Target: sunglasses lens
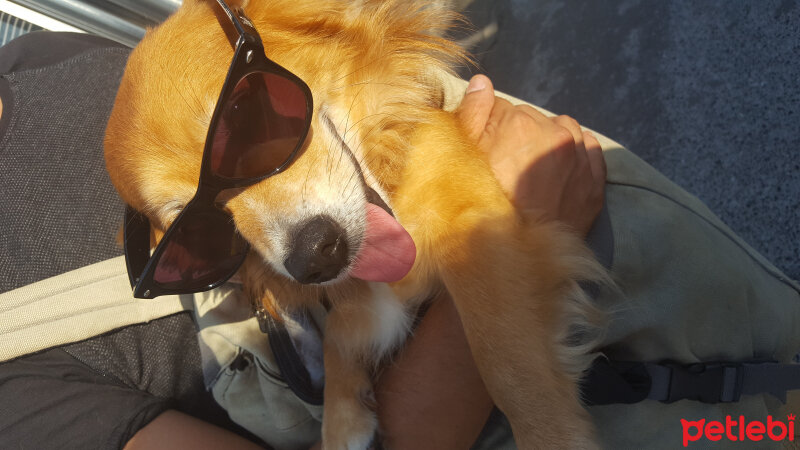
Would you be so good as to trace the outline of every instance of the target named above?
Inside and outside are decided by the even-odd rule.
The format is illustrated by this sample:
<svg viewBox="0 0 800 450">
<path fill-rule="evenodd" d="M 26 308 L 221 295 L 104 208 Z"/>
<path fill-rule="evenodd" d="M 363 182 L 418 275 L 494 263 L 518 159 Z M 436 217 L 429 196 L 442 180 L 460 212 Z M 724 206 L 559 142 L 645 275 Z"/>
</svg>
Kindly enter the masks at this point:
<svg viewBox="0 0 800 450">
<path fill-rule="evenodd" d="M 212 169 L 217 175 L 229 178 L 247 178 L 258 177 L 269 174 L 285 164 L 299 145 L 307 127 L 307 100 L 305 92 L 294 82 L 281 76 L 270 73 L 256 72 L 248 75 L 240 80 L 222 107 L 221 113 L 213 139 L 212 160 Z"/>
<path fill-rule="evenodd" d="M 180 289 L 185 290 L 202 289 L 221 281 L 232 275 L 244 259 L 248 248 L 246 242 L 235 230 L 231 218 L 223 214 L 202 212 L 182 217 L 172 232 L 164 250 L 156 266 L 153 281 L 164 289 Z"/>
</svg>

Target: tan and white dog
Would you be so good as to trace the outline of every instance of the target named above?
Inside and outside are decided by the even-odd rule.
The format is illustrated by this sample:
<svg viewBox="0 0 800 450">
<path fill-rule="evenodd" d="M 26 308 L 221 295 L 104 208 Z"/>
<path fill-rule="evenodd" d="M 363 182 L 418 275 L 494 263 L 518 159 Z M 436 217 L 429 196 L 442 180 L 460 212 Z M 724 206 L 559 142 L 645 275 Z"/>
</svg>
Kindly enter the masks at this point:
<svg viewBox="0 0 800 450">
<path fill-rule="evenodd" d="M 324 362 L 326 375 L 323 444 L 326 449 L 367 448 L 377 428 L 376 414 L 369 408 L 372 386 L 370 377 L 376 364 L 405 340 L 418 305 L 440 289 L 449 291 L 459 311 L 475 361 L 496 405 L 508 416 L 520 448 L 592 448 L 591 424 L 580 404 L 576 380 L 588 365 L 587 346 L 570 346 L 565 342 L 572 325 L 588 324 L 591 308 L 577 282 L 604 277 L 580 239 L 556 225 L 518 214 L 493 176 L 483 153 L 467 138 L 452 113 L 442 111 L 442 73 L 462 56 L 457 46 L 441 37 L 454 17 L 430 2 L 402 0 L 254 0 L 242 6 L 261 35 L 268 57 L 302 78 L 312 90 L 315 104 L 310 134 L 297 159 L 282 173 L 224 196 L 224 206 L 253 248 L 240 273 L 249 295 L 272 314 L 325 301 L 329 307 L 324 340 Z M 108 126 L 104 150 L 111 179 L 126 203 L 147 214 L 159 237 L 195 193 L 208 124 L 233 54 L 215 1 L 185 0 L 183 6 L 160 27 L 151 30 L 131 55 Z M 328 268 L 329 274 L 307 273 L 301 263 L 286 263 L 299 252 L 319 247 L 316 235 L 331 235 L 346 248 L 341 263 Z"/>
</svg>

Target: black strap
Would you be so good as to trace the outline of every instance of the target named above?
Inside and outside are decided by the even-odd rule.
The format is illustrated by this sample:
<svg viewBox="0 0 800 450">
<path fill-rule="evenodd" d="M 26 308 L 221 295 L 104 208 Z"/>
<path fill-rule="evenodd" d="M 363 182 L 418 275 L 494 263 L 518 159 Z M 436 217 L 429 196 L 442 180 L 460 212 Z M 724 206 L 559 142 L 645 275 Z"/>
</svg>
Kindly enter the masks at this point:
<svg viewBox="0 0 800 450">
<path fill-rule="evenodd" d="M 781 364 L 773 361 L 727 362 L 699 363 L 684 365 L 669 362 L 655 363 L 611 361 L 604 358 L 597 358 L 580 384 L 582 396 L 585 405 L 632 404 L 648 399 L 669 403 L 686 399 L 709 403 L 739 402 L 741 395 L 771 394 L 785 403 L 787 391 L 800 389 L 800 364 Z M 269 342 L 279 368 L 289 387 L 301 400 L 313 405 L 321 405 L 323 401 L 323 390 L 313 388 L 309 374 L 299 356 L 283 323 L 261 310 L 256 313 L 261 330 L 269 335 Z"/>
<path fill-rule="evenodd" d="M 597 358 L 581 382 L 581 392 L 584 405 L 601 405 L 621 403 L 628 404 L 637 403 L 646 399 L 651 388 L 651 379 L 642 363 L 630 362 L 631 363 L 612 362 L 604 358 Z"/>
<path fill-rule="evenodd" d="M 800 389 L 800 364 L 782 364 L 770 361 L 700 363 L 685 365 L 670 363 L 619 362 L 598 358 L 591 367 L 581 386 L 585 405 L 599 405 L 621 403 L 635 403 L 648 399 L 669 403 L 686 399 L 709 403 L 737 402 L 742 394 L 751 395 L 769 393 L 785 403 L 787 391 Z"/>
<path fill-rule="evenodd" d="M 323 390 L 314 388 L 311 382 L 311 378 L 296 349 L 287 330 L 282 322 L 277 320 L 263 310 L 257 310 L 256 315 L 261 331 L 269 336 L 269 344 L 279 369 L 288 386 L 296 396 L 306 403 L 317 406 L 323 404 Z"/>
</svg>

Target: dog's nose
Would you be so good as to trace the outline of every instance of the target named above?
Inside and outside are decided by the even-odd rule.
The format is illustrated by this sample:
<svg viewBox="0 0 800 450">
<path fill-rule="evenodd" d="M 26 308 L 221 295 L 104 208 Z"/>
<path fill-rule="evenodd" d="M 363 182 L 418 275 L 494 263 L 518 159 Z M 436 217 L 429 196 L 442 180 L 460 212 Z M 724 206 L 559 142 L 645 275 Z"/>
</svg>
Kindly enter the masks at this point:
<svg viewBox="0 0 800 450">
<path fill-rule="evenodd" d="M 321 283 L 336 278 L 347 264 L 348 250 L 345 231 L 339 224 L 329 217 L 320 215 L 308 220 L 297 229 L 292 240 L 292 251 L 283 263 L 290 274 L 299 282 L 304 284 Z"/>
</svg>

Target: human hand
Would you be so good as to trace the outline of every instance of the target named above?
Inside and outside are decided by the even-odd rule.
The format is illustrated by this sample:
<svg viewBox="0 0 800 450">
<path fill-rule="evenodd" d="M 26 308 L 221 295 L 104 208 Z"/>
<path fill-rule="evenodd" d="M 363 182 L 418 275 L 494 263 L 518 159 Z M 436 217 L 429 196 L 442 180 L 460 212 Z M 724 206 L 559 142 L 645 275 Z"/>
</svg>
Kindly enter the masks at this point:
<svg viewBox="0 0 800 450">
<path fill-rule="evenodd" d="M 471 81 L 465 96 L 456 112 L 459 120 L 470 138 L 474 139 L 485 152 L 496 177 L 510 199 L 521 212 L 538 214 L 549 220 L 560 220 L 585 236 L 602 208 L 606 173 L 606 167 L 600 144 L 591 133 L 582 131 L 578 123 L 568 116 L 548 117 L 528 105 L 515 106 L 506 100 L 496 97 L 490 80 L 482 75 L 476 75 Z"/>
</svg>

